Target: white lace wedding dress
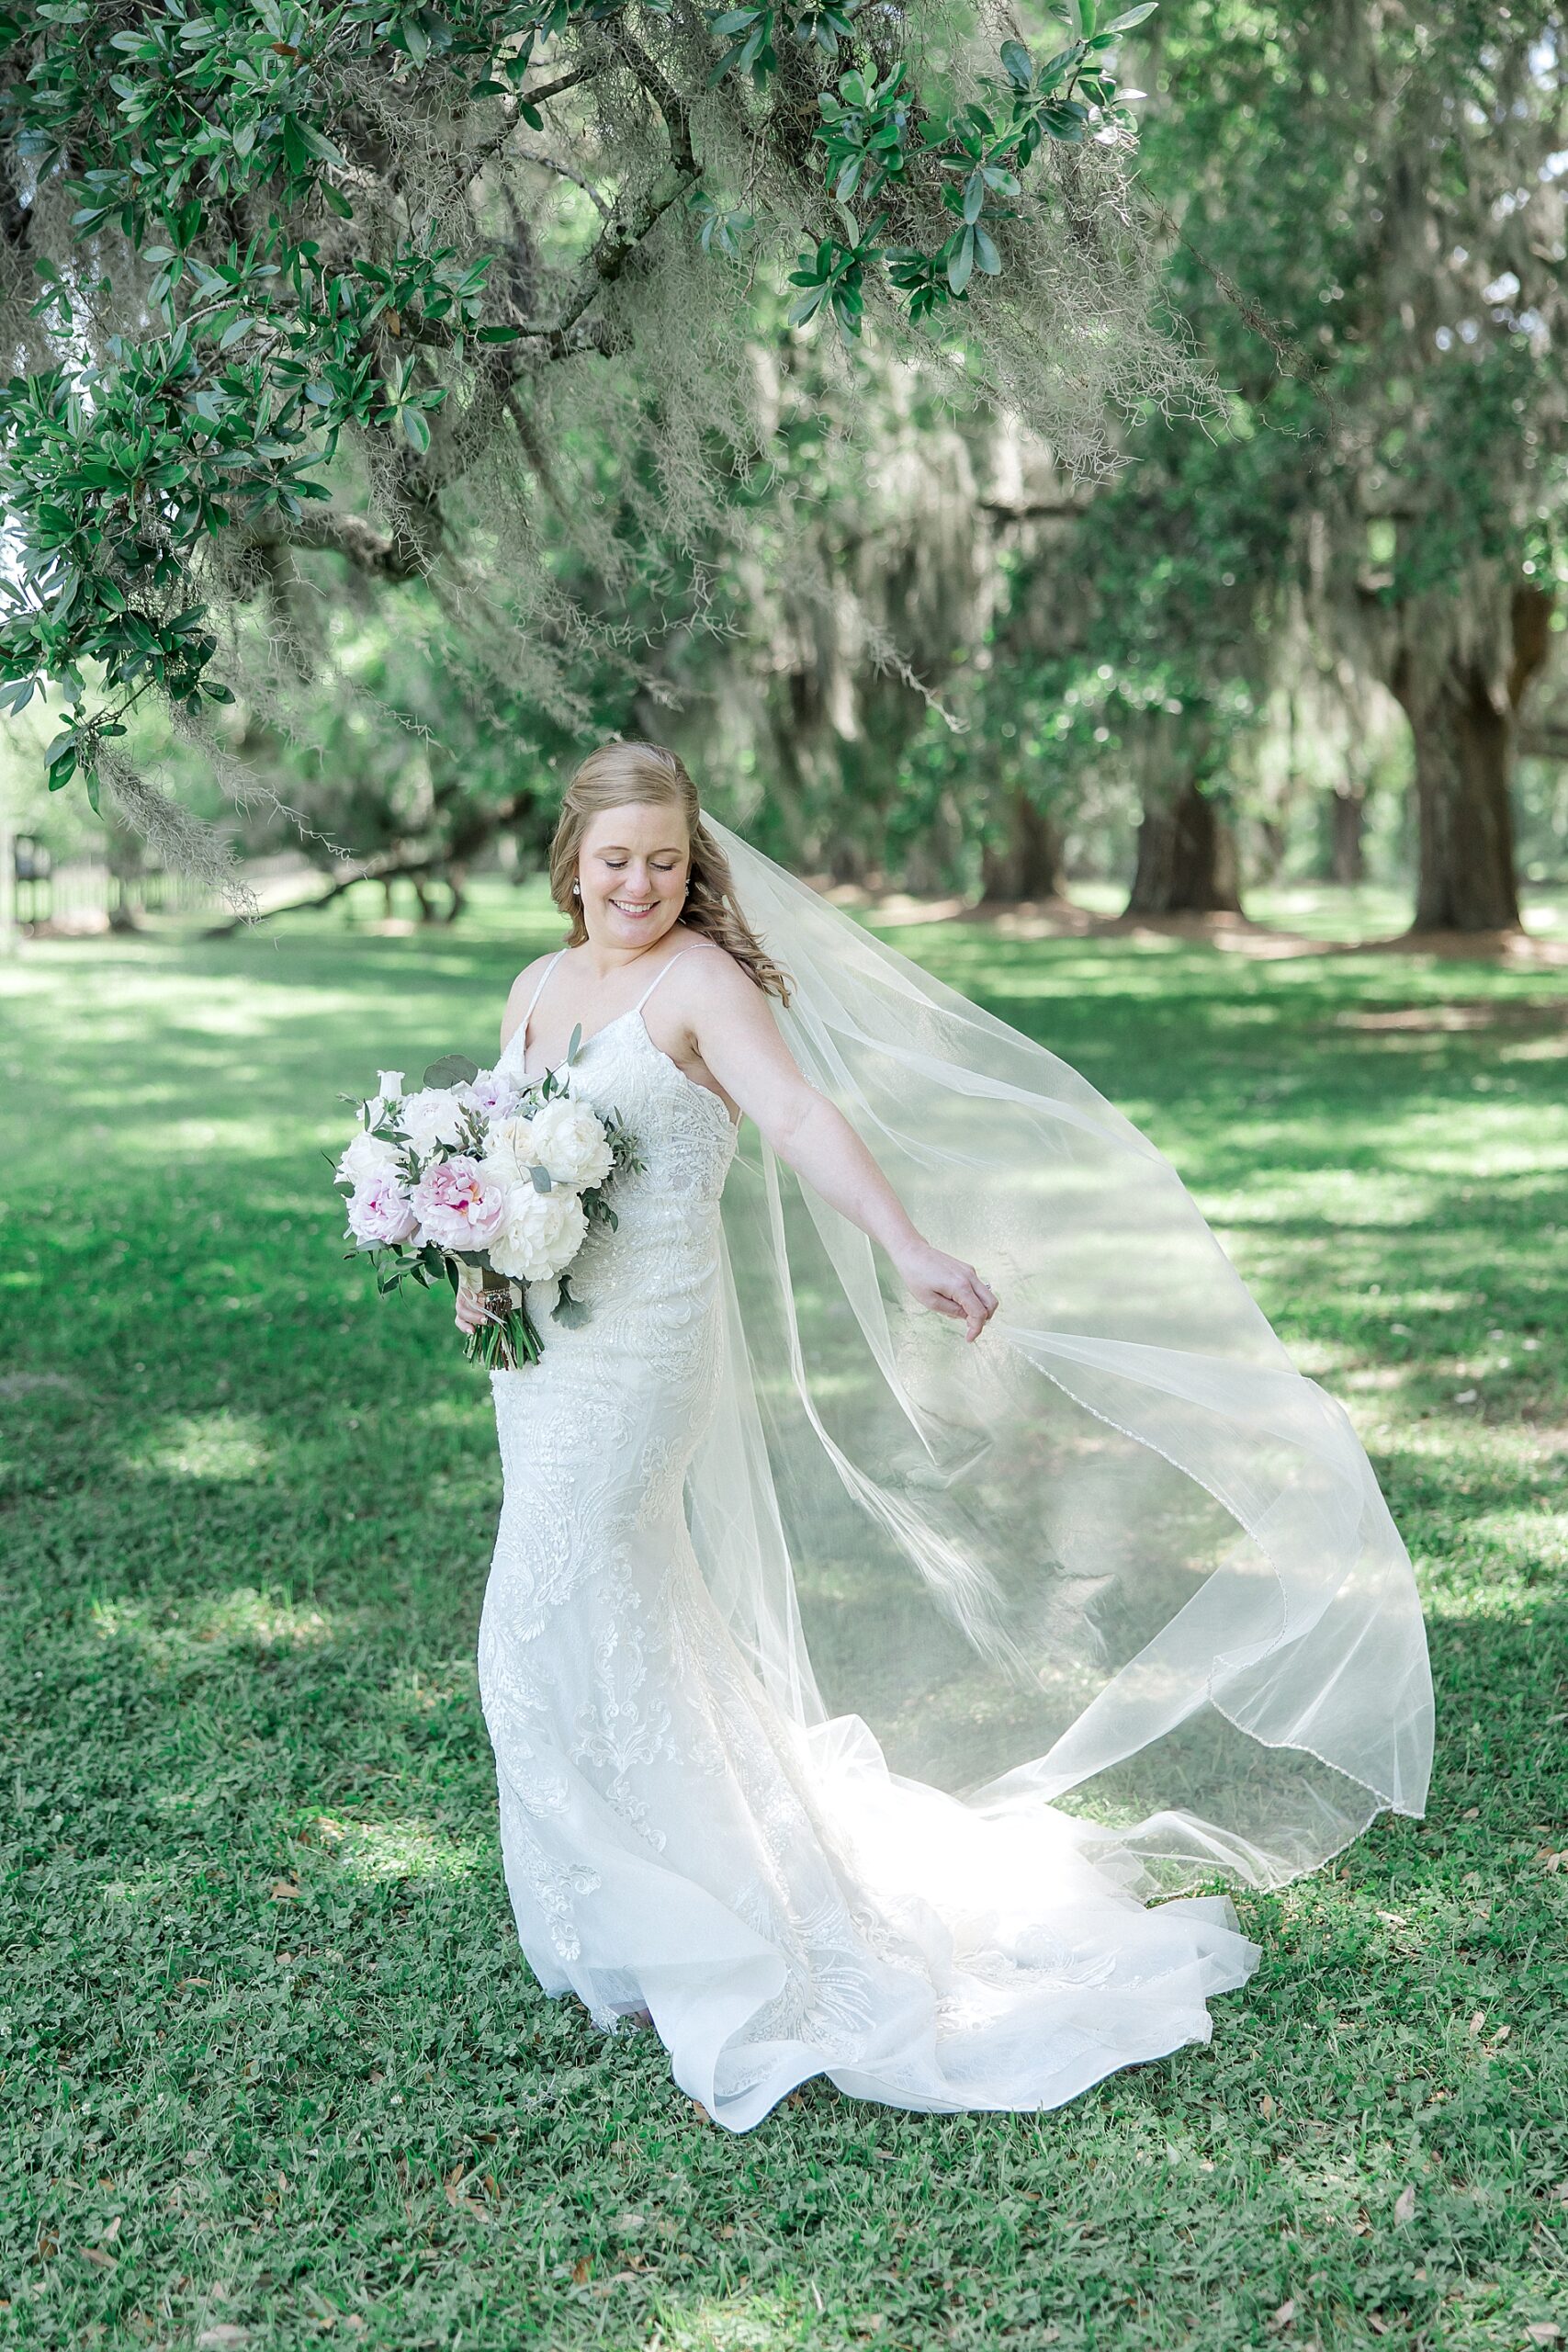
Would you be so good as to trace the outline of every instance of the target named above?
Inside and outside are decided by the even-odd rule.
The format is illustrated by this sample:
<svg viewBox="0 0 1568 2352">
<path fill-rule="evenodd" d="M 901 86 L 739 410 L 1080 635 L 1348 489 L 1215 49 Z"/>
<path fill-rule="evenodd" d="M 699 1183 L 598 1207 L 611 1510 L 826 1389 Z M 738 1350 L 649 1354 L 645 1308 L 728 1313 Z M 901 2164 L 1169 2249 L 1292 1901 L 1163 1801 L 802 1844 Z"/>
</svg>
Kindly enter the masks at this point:
<svg viewBox="0 0 1568 2352">
<path fill-rule="evenodd" d="M 669 2051 L 675 2080 L 721 2124 L 743 2131 L 805 2078 L 825 2073 L 843 2092 L 921 2110 L 1052 2108 L 1115 2069 L 1208 2037 L 1207 1997 L 1245 1981 L 1259 1958 L 1224 1896 L 1143 1905 L 1083 1851 L 1088 1825 L 1045 1807 L 1015 1821 L 978 1819 L 952 1796 L 886 1770 L 866 1728 L 852 1719 L 807 1730 L 774 1707 L 708 1593 L 686 1524 L 682 1481 L 717 1402 L 723 1190 L 737 1144 L 728 1108 L 652 1044 L 645 1000 L 586 1040 L 575 1067 L 577 1091 L 618 1113 L 636 1135 L 647 1171 L 616 1180 L 617 1229 L 592 1234 L 573 1283 L 592 1313 L 578 1329 L 549 1323 L 540 1365 L 492 1375 L 505 1492 L 479 1637 L 480 1693 L 497 1759 L 505 1872 L 524 1951 L 547 1993 L 576 1992 L 601 2024 L 646 2007 Z M 522 1075 L 526 1017 L 502 1063 Z"/>
</svg>

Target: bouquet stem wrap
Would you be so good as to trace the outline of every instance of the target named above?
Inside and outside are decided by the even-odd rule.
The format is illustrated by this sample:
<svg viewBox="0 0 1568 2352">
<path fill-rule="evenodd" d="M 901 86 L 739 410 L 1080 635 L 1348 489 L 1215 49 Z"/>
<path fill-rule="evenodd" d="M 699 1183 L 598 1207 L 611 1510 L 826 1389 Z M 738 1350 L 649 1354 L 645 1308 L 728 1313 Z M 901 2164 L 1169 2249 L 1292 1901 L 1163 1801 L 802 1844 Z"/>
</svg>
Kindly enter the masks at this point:
<svg viewBox="0 0 1568 2352">
<path fill-rule="evenodd" d="M 543 1352 L 543 1340 L 527 1309 L 524 1285 L 482 1268 L 479 1286 L 490 1310 L 488 1319 L 468 1337 L 464 1351 L 467 1360 L 479 1363 L 487 1370 L 516 1370 L 524 1364 L 537 1364 Z"/>
</svg>

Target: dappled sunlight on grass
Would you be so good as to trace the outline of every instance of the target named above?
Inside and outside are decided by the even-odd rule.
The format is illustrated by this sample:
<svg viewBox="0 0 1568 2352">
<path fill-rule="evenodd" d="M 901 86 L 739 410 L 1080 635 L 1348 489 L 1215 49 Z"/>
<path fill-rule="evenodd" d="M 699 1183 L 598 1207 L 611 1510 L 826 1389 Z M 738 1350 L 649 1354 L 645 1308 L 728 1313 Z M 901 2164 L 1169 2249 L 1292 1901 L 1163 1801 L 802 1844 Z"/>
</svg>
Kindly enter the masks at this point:
<svg viewBox="0 0 1568 2352">
<path fill-rule="evenodd" d="M 395 1822 L 378 1825 L 359 1822 L 344 1825 L 344 1835 L 331 1849 L 339 1865 L 349 1873 L 371 1880 L 450 1880 L 465 1877 L 491 1867 L 492 1840 L 482 1831 L 460 1839 L 415 1816 Z"/>
<path fill-rule="evenodd" d="M 129 1456 L 128 1466 L 137 1470 L 150 1470 L 167 1476 L 218 1481 L 243 1480 L 260 1476 L 268 1467 L 273 1457 L 259 1418 L 221 1408 L 208 1414 L 177 1417 L 165 1430 L 161 1441 L 150 1446 L 141 1457 Z"/>
<path fill-rule="evenodd" d="M 164 1604 L 130 1598 L 93 1601 L 89 1620 L 101 1638 L 133 1645 L 153 1663 L 166 1668 L 203 1651 L 295 1652 L 319 1649 L 341 1636 L 343 1624 L 316 1607 L 292 1605 L 278 1596 L 242 1586 L 220 1597 L 193 1599 L 173 1611 Z"/>
<path fill-rule="evenodd" d="M 661 2339 L 669 2352 L 780 2352 L 809 2343 L 813 2324 L 820 2330 L 825 2301 L 819 2288 L 816 2301 L 807 2300 L 806 2308 L 790 2311 L 774 2296 L 748 2295 L 701 2300 L 692 2307 L 661 2303 L 659 2312 Z M 864 2342 L 873 2343 L 882 2328 L 861 2330 Z"/>
</svg>

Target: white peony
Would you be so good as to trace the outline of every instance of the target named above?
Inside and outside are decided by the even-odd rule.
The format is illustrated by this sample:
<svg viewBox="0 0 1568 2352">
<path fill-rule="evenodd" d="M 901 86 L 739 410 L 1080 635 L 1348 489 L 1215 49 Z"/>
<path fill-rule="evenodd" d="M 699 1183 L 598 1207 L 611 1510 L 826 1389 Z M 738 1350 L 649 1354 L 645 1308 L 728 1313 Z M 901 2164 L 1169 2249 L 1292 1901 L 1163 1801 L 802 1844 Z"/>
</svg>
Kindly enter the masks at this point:
<svg viewBox="0 0 1568 2352">
<path fill-rule="evenodd" d="M 587 1103 L 569 1099 L 553 1099 L 543 1106 L 531 1121 L 533 1157 L 546 1168 L 555 1183 L 581 1191 L 602 1183 L 612 1172 L 615 1159 L 600 1121 Z"/>
<path fill-rule="evenodd" d="M 565 1269 L 576 1254 L 587 1231 L 587 1217 L 576 1194 L 561 1187 L 542 1193 L 528 1181 L 509 1188 L 502 1227 L 487 1246 L 491 1268 L 508 1278 L 533 1283 L 549 1281 Z"/>
<path fill-rule="evenodd" d="M 338 1161 L 335 1173 L 337 1180 L 357 1188 L 378 1175 L 396 1175 L 400 1156 L 395 1145 L 363 1129 L 357 1133 Z"/>
<path fill-rule="evenodd" d="M 535 1164 L 536 1154 L 533 1148 L 531 1122 L 524 1117 L 493 1118 L 489 1125 L 481 1166 L 498 1181 L 509 1186 L 527 1180 L 528 1170 Z"/>
<path fill-rule="evenodd" d="M 396 1109 L 399 1125 L 422 1159 L 440 1145 L 456 1145 L 459 1140 L 467 1105 L 463 1088 L 431 1088 L 402 1097 Z"/>
<path fill-rule="evenodd" d="M 485 1118 L 491 1120 L 510 1117 L 516 1110 L 520 1098 L 520 1089 L 511 1078 L 498 1070 L 479 1070 L 465 1090 L 471 1104 Z"/>
</svg>

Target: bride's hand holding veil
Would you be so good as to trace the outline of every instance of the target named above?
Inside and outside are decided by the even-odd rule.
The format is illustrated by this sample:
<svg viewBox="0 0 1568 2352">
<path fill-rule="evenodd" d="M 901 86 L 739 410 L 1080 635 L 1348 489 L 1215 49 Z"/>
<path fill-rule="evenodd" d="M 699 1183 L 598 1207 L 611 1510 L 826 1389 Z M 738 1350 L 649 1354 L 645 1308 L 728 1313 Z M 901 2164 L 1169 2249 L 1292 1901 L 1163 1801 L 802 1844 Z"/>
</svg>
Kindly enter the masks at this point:
<svg viewBox="0 0 1568 2352">
<path fill-rule="evenodd" d="M 882 1247 L 916 1302 L 964 1326 L 965 1340 L 976 1340 L 998 1306 L 998 1296 L 971 1265 L 934 1247 L 916 1228 L 889 1181 L 850 1122 L 803 1074 L 776 1024 L 768 997 L 722 948 L 696 939 L 658 999 L 655 1041 L 687 1075 L 716 1086 L 755 1125 L 775 1153 L 834 1208 Z"/>
</svg>

